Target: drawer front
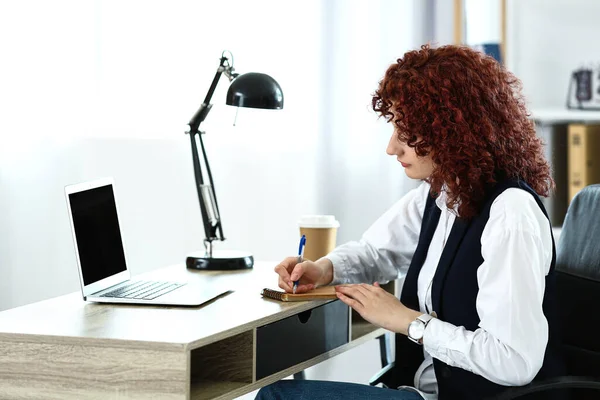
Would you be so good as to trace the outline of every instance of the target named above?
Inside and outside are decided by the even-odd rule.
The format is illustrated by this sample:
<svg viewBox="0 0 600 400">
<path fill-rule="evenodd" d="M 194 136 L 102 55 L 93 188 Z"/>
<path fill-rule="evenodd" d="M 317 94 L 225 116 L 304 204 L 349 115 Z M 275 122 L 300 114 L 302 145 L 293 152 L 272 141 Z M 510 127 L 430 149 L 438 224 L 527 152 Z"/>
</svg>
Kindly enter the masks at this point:
<svg viewBox="0 0 600 400">
<path fill-rule="evenodd" d="M 258 380 L 319 355 L 347 343 L 349 339 L 349 307 L 340 301 L 336 300 L 329 303 L 273 323 L 257 328 L 256 345 L 256 379 Z"/>
</svg>

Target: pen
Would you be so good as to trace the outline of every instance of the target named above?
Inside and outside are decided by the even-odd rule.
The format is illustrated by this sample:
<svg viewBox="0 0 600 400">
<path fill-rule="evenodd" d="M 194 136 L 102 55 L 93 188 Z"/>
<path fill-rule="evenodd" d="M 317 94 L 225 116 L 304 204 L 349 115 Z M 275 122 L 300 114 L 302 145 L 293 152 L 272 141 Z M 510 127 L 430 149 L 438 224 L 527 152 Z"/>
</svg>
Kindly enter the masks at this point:
<svg viewBox="0 0 600 400">
<path fill-rule="evenodd" d="M 306 238 L 305 235 L 302 235 L 299 246 L 298 254 L 298 258 L 297 262 L 300 263 L 303 261 L 304 250 L 306 242 Z M 298 285 L 299 281 L 297 280 L 293 282 L 293 292 L 295 295 Z"/>
</svg>

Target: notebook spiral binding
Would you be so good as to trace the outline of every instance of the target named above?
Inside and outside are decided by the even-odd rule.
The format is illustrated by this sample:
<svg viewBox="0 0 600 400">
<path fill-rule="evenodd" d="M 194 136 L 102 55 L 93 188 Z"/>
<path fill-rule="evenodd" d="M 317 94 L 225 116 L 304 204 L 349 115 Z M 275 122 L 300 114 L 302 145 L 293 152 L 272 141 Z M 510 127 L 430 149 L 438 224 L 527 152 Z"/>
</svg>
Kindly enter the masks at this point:
<svg viewBox="0 0 600 400">
<path fill-rule="evenodd" d="M 281 292 L 266 288 L 262 290 L 261 294 L 262 296 L 267 297 L 278 300 L 283 300 L 283 295 L 287 293 L 285 293 Z"/>
</svg>

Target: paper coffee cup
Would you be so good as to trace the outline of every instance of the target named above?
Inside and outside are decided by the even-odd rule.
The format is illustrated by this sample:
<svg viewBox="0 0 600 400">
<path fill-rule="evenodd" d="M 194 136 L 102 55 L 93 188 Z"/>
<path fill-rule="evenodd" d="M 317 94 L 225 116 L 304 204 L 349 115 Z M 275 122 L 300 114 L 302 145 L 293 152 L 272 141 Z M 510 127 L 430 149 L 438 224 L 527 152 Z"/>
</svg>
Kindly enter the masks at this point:
<svg viewBox="0 0 600 400">
<path fill-rule="evenodd" d="M 306 235 L 306 243 L 304 251 L 304 258 L 308 260 L 315 261 L 331 252 L 336 246 L 336 242 L 337 230 L 340 225 L 333 215 L 306 215 L 301 217 L 299 221 L 300 235 Z"/>
</svg>

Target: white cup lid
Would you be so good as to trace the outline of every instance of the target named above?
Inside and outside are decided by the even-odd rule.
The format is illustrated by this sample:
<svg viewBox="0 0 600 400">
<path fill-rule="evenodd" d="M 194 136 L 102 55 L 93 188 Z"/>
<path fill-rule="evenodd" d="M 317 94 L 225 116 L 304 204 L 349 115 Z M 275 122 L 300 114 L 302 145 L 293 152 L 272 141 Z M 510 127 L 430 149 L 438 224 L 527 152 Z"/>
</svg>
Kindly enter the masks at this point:
<svg viewBox="0 0 600 400">
<path fill-rule="evenodd" d="M 303 215 L 298 222 L 299 226 L 305 228 L 338 228 L 340 225 L 339 221 L 337 221 L 333 215 Z"/>
</svg>

